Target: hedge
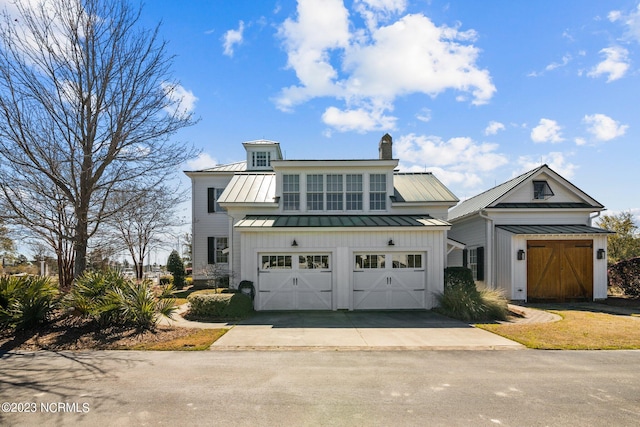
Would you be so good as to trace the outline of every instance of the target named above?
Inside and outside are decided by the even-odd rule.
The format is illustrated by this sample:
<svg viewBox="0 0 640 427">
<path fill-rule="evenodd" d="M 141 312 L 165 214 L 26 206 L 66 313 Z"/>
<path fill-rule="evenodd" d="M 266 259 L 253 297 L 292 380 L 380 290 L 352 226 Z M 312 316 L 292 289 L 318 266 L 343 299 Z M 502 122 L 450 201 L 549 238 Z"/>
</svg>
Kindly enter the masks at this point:
<svg viewBox="0 0 640 427">
<path fill-rule="evenodd" d="M 609 281 L 609 286 L 619 288 L 623 291 L 625 295 L 635 297 L 640 297 L 640 257 L 618 262 L 609 267 L 608 271 Z"/>
<path fill-rule="evenodd" d="M 190 310 L 189 314 L 193 316 L 221 319 L 236 319 L 248 317 L 253 313 L 253 302 L 249 296 L 239 293 L 222 294 L 191 294 L 187 299 L 190 304 Z"/>
</svg>

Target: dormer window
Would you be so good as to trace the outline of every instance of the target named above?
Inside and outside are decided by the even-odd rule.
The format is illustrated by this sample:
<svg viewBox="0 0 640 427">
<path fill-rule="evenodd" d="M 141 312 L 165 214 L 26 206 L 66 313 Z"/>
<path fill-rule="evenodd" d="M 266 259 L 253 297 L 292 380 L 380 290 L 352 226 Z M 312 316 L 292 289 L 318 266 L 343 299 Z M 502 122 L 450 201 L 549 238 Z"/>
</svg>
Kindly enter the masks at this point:
<svg viewBox="0 0 640 427">
<path fill-rule="evenodd" d="M 533 181 L 534 193 L 534 200 L 545 200 L 553 196 L 554 194 L 549 185 L 546 181 Z"/>
<path fill-rule="evenodd" d="M 252 168 L 264 168 L 270 166 L 270 152 L 262 151 L 252 152 Z"/>
</svg>

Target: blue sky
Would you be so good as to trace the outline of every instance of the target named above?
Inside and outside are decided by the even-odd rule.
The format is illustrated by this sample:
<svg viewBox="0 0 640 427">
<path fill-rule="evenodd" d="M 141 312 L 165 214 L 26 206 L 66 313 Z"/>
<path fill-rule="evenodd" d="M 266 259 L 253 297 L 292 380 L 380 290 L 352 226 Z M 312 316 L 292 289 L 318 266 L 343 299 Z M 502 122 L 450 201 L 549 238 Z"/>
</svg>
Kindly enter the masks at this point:
<svg viewBox="0 0 640 427">
<path fill-rule="evenodd" d="M 169 42 L 169 51 L 176 55 L 174 72 L 184 88 L 185 101 L 201 121 L 176 136 L 201 148 L 202 155 L 184 168 L 197 169 L 244 159 L 243 141 L 265 138 L 279 141 L 288 159 L 376 158 L 378 141 L 386 131 L 394 137 L 394 153 L 404 171 L 432 171 L 462 200 L 545 162 L 613 212 L 630 211 L 640 215 L 640 202 L 637 189 L 640 38 L 640 2 L 635 1 L 447 1 L 372 0 L 204 1 L 147 2 L 143 15 L 144 26 L 162 21 L 161 36 Z"/>
</svg>

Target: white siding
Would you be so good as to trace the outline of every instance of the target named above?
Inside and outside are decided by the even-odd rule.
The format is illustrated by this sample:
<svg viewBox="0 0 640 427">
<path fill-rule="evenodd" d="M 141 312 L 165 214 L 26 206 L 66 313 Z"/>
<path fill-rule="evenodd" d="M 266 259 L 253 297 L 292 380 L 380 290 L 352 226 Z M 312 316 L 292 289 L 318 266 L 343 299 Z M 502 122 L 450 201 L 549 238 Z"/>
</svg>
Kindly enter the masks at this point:
<svg viewBox="0 0 640 427">
<path fill-rule="evenodd" d="M 503 291 L 506 298 L 514 300 L 522 300 L 526 299 L 526 293 L 524 287 L 519 293 L 513 289 L 519 288 L 515 284 L 513 269 L 514 264 L 517 257 L 513 254 L 517 253 L 517 249 L 512 249 L 512 234 L 496 228 L 496 288 Z M 525 271 L 525 281 L 526 279 L 526 269 Z"/>
<path fill-rule="evenodd" d="M 526 181 L 505 197 L 499 200 L 500 202 L 515 203 L 528 203 L 535 202 L 533 188 L 533 181 L 547 181 L 554 195 L 545 200 L 539 200 L 542 202 L 556 203 L 565 202 L 584 202 L 584 199 L 581 198 L 563 184 L 561 184 L 548 175 L 543 173 L 536 176 L 530 180 Z"/>
</svg>

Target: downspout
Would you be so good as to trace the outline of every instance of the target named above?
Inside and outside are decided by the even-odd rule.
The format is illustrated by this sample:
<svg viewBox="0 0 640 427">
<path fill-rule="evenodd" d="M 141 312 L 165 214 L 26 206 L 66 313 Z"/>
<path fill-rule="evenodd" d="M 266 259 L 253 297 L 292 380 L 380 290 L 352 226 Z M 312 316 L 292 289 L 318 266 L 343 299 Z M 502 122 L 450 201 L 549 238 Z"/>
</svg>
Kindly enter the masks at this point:
<svg viewBox="0 0 640 427">
<path fill-rule="evenodd" d="M 495 237 L 494 230 L 494 220 L 487 215 L 486 211 L 482 210 L 478 212 L 480 217 L 486 220 L 486 233 L 487 237 L 486 239 L 487 247 L 485 253 L 485 258 L 486 256 L 485 263 L 487 267 L 485 274 L 485 280 L 488 288 L 495 289 L 495 286 L 493 278 L 494 276 L 494 258 L 495 260 L 494 251 L 494 241 Z"/>
<path fill-rule="evenodd" d="M 593 220 L 601 216 L 601 211 L 597 211 L 595 216 L 589 216 L 588 226 L 592 226 Z"/>
</svg>

